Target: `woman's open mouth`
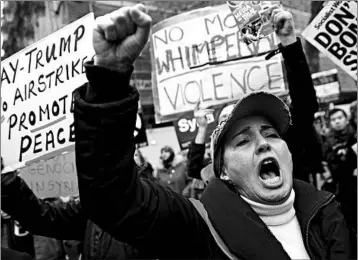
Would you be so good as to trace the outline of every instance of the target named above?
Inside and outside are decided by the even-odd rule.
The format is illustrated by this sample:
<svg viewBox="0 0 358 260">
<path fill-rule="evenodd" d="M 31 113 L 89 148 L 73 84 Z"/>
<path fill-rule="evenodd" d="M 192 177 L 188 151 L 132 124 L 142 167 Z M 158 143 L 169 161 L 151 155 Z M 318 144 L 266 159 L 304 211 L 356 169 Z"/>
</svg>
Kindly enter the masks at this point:
<svg viewBox="0 0 358 260">
<path fill-rule="evenodd" d="M 271 157 L 263 160 L 261 162 L 259 166 L 259 175 L 260 179 L 264 184 L 266 186 L 270 188 L 274 188 L 280 185 L 282 181 L 282 179 L 280 173 L 280 168 L 278 163 L 276 159 Z"/>
</svg>

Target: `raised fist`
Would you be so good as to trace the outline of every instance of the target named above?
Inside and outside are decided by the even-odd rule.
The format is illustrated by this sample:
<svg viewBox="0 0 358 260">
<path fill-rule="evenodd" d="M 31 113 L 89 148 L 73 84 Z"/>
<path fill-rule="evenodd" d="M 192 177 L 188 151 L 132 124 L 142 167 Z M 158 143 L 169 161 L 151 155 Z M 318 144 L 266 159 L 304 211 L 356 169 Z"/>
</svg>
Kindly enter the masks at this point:
<svg viewBox="0 0 358 260">
<path fill-rule="evenodd" d="M 197 122 L 199 128 L 207 128 L 209 123 L 208 120 L 207 116 L 208 114 L 212 114 L 214 113 L 214 109 L 209 108 L 200 106 L 200 102 L 199 101 L 194 110 L 194 117 L 196 118 L 196 122 Z"/>
<path fill-rule="evenodd" d="M 277 5 L 275 5 L 270 8 L 272 9 L 271 16 L 271 22 L 275 31 L 277 36 L 283 45 L 286 46 L 295 42 L 296 42 L 296 39 L 295 28 L 292 14 L 289 12 L 284 10 Z"/>
<path fill-rule="evenodd" d="M 116 69 L 126 69 L 132 65 L 147 43 L 150 33 L 152 19 L 146 12 L 145 6 L 141 4 L 138 4 L 134 6 L 121 8 L 113 12 L 97 18 L 93 33 L 93 44 L 96 55 L 94 61 L 96 65 L 100 65 Z"/>
</svg>

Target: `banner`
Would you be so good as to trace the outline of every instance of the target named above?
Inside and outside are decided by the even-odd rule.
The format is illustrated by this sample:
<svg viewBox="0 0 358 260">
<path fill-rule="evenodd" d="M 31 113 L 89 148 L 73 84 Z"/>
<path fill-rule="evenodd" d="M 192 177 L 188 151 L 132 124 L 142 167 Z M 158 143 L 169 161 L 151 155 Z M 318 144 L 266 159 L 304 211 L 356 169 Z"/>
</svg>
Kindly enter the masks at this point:
<svg viewBox="0 0 358 260">
<path fill-rule="evenodd" d="M 224 4 L 219 6 L 204 8 L 169 18 L 153 26 L 151 39 L 152 63 L 153 70 L 152 75 L 153 96 L 157 123 L 179 119 L 181 113 L 192 111 L 199 100 L 204 104 L 210 106 L 226 103 L 238 99 L 248 92 L 259 90 L 264 90 L 275 93 L 282 92 L 285 88 L 280 54 L 267 61 L 265 59 L 265 53 L 276 48 L 277 40 L 274 34 L 248 45 L 243 42 L 235 20 L 228 6 Z"/>
<path fill-rule="evenodd" d="M 94 50 L 92 44 L 92 35 L 94 19 L 93 12 L 10 57 L 1 63 L 1 153 L 6 165 L 16 169 L 32 163 L 52 157 L 74 148 L 74 132 L 73 115 L 71 110 L 73 102 L 72 92 L 87 81 L 84 66 L 85 62 L 91 60 L 94 55 Z"/>
<path fill-rule="evenodd" d="M 321 11 L 302 33 L 303 37 L 324 54 L 328 56 L 336 65 L 340 67 L 357 81 L 357 1 L 328 1 L 326 6 Z"/>
<path fill-rule="evenodd" d="M 332 70 L 315 73 L 312 74 L 312 78 L 314 86 L 316 91 L 316 95 L 319 100 L 320 103 L 327 103 L 335 101 L 339 99 L 341 91 L 338 77 L 338 73 L 337 69 L 332 69 Z"/>
<path fill-rule="evenodd" d="M 198 130 L 198 126 L 195 118 L 193 112 L 188 112 L 184 114 L 183 113 L 182 117 L 174 122 L 174 125 L 178 140 L 181 150 L 185 150 L 185 149 L 189 148 L 190 143 L 194 141 L 196 137 Z M 206 143 L 210 143 L 210 137 L 215 128 L 216 128 L 217 124 L 216 112 L 207 115 L 208 129 L 207 127 L 206 138 Z"/>
<path fill-rule="evenodd" d="M 19 174 L 29 186 L 35 194 L 37 196 L 41 198 L 57 197 L 62 196 L 74 196 L 78 195 L 78 188 L 76 167 L 75 158 L 75 152 L 70 152 L 72 153 L 63 154 L 49 160 L 33 164 L 32 165 L 21 169 Z"/>
</svg>

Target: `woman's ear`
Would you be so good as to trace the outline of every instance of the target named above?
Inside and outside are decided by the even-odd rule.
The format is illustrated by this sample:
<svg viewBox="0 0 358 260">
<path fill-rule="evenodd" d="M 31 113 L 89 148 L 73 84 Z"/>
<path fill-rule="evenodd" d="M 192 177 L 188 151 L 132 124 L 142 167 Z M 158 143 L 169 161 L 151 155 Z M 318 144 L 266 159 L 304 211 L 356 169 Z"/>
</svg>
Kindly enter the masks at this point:
<svg viewBox="0 0 358 260">
<path fill-rule="evenodd" d="M 229 178 L 227 174 L 223 171 L 222 171 L 220 175 L 220 179 L 223 180 L 227 181 L 228 179 L 229 181 Z"/>
</svg>

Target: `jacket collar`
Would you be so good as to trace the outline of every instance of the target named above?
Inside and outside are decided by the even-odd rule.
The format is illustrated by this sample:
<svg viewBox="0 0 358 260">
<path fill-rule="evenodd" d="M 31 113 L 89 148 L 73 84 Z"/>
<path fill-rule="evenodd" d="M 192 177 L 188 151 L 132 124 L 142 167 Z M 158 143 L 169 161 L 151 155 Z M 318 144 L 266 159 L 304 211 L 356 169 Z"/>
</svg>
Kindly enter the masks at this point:
<svg viewBox="0 0 358 260">
<path fill-rule="evenodd" d="M 264 223 L 254 211 L 242 198 L 232 191 L 219 178 L 213 178 L 206 188 L 202 196 L 201 200 L 215 229 L 232 254 L 238 258 L 251 259 L 289 259 L 289 257 L 278 240 L 274 236 Z M 327 192 L 319 191 L 309 184 L 298 180 L 293 180 L 293 187 L 296 195 L 294 205 L 296 211 L 296 215 L 301 227 L 302 233 L 307 229 L 310 218 L 319 210 L 321 206 L 328 202 L 332 199 L 333 195 Z"/>
<path fill-rule="evenodd" d="M 334 195 L 328 192 L 324 191 L 320 191 L 315 188 L 311 185 L 305 182 L 300 180 L 294 179 L 293 184 L 293 188 L 295 191 L 296 199 L 295 197 L 294 207 L 296 211 L 296 216 L 300 224 L 302 233 L 304 234 L 308 227 L 309 221 L 319 209 L 333 198 L 334 198 Z"/>
<path fill-rule="evenodd" d="M 280 243 L 273 235 L 264 223 L 248 204 L 239 196 L 233 192 L 218 178 L 213 178 L 203 193 L 201 200 L 215 229 L 232 254 L 241 259 L 259 260 L 280 259 L 290 259 Z"/>
</svg>

